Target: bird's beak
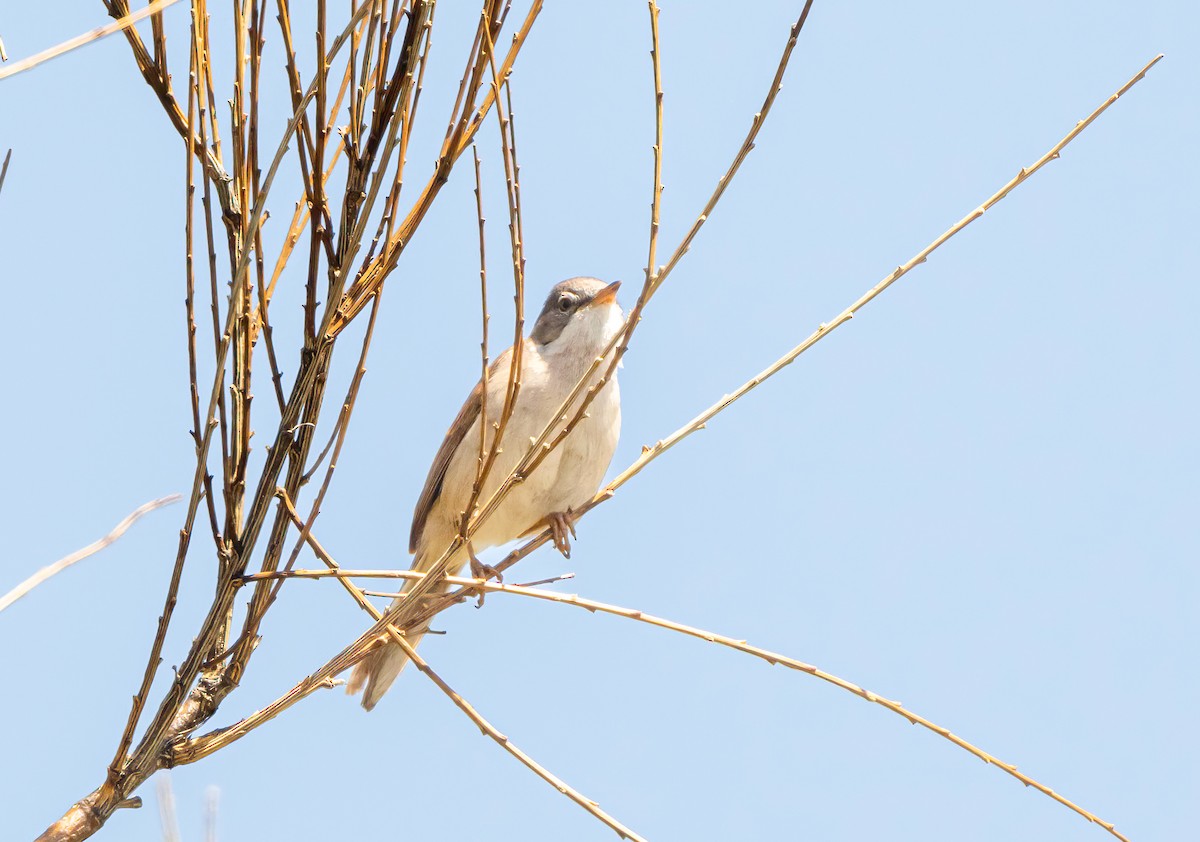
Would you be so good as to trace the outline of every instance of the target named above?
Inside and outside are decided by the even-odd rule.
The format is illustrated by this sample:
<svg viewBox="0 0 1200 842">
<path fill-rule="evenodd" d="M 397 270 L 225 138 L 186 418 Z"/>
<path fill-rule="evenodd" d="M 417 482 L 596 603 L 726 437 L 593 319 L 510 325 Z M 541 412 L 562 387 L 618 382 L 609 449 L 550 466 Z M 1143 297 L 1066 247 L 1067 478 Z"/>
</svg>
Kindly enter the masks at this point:
<svg viewBox="0 0 1200 842">
<path fill-rule="evenodd" d="M 593 307 L 608 304 L 614 302 L 618 291 L 621 285 L 621 281 L 616 281 L 599 291 L 589 303 L 588 306 Z"/>
</svg>

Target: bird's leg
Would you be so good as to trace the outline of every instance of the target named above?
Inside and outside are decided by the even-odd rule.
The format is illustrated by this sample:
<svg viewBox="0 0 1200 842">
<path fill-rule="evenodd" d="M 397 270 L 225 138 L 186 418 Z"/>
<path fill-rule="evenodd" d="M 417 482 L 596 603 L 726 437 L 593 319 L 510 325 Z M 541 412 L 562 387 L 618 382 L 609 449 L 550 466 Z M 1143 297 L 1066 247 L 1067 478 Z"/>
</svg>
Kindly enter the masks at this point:
<svg viewBox="0 0 1200 842">
<path fill-rule="evenodd" d="M 478 579 L 490 579 L 494 578 L 497 582 L 503 583 L 503 577 L 500 571 L 489 565 L 484 564 L 478 560 L 474 552 L 472 544 L 468 540 L 467 547 L 472 577 Z M 477 608 L 481 608 L 484 602 L 485 592 L 481 590 L 478 595 Z"/>
<path fill-rule="evenodd" d="M 573 512 L 569 509 L 564 512 L 555 512 L 547 516 L 547 521 L 552 533 L 554 545 L 565 558 L 570 558 L 571 545 L 567 534 L 572 538 L 577 537 L 573 525 L 574 519 Z"/>
</svg>

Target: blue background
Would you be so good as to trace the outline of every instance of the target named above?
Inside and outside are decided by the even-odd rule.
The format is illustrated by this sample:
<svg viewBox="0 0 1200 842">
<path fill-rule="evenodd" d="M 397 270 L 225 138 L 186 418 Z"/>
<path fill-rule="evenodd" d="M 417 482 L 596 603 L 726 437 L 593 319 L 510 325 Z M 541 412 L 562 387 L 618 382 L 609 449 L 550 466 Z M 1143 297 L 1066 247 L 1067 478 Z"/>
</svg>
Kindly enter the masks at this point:
<svg viewBox="0 0 1200 842">
<path fill-rule="evenodd" d="M 1057 160 L 816 349 L 659 461 L 583 522 L 571 561 L 543 550 L 515 572 L 518 581 L 575 571 L 563 589 L 714 629 L 800 658 L 908 705 L 1097 813 L 1136 840 L 1185 838 L 1197 832 L 1198 443 L 1197 220 L 1197 11 L 1191 3 L 848 4 L 817 2 L 759 145 L 691 251 L 648 310 L 621 372 L 625 425 L 612 473 L 795 344 L 1032 162 L 1159 51 L 1168 57 Z M 1106 832 L 925 730 L 814 679 L 691 638 L 562 606 L 493 596 L 482 610 L 456 608 L 421 650 L 437 670 L 518 745 L 651 840 L 788 839 L 1104 840 Z M 183 147 L 117 36 L 0 83 L 0 148 L 15 149 L 0 201 L 0 283 L 5 303 L 1 590 L 103 533 L 140 502 L 187 486 L 192 475 L 183 309 Z M 320 693 L 214 758 L 172 773 L 185 840 L 201 839 L 204 789 L 220 787 L 219 839 L 610 839 L 612 834 L 485 739 L 429 681 L 410 670 L 372 716 L 339 692 Z M 653 125 L 647 11 L 638 1 L 587 9 L 549 2 L 513 76 L 532 309 L 555 280 L 580 273 L 625 280 L 628 306 L 645 262 Z M 149 516 L 115 546 L 46 584 L 1 615 L 0 814 L 5 838 L 30 839 L 100 781 L 141 675 L 184 513 L 181 505 Z M 464 159 L 388 284 L 362 397 L 316 535 L 345 566 L 404 567 L 409 516 L 430 458 L 478 370 L 477 260 L 471 172 Z M 757 111 L 800 1 L 744 4 L 665 2 L 662 17 L 666 125 L 662 257 L 691 224 Z M 367 619 L 332 583 L 285 587 L 245 681 L 212 724 L 226 724 L 273 699 L 363 629 Z M 442 3 L 409 167 L 413 188 L 428 174 L 475 21 L 473 9 Z M 0 32 L 14 61 L 105 21 L 99 1 L 5 5 Z M 501 163 L 491 120 L 484 138 L 496 353 L 508 343 Z M 180 661 L 210 592 L 212 557 L 202 539 L 189 567 L 163 670 Z M 151 785 L 145 810 L 119 812 L 100 838 L 160 839 Z M 295 276 L 273 311 L 289 378 L 299 312 Z M 267 229 L 276 242 L 290 215 L 296 182 L 282 174 Z M 257 457 L 270 434 L 270 386 L 259 372 Z M 184 4 L 167 11 L 175 61 L 184 57 Z M 278 32 L 271 20 L 264 77 L 282 80 Z M 280 132 L 288 111 L 277 97 L 264 113 L 267 138 Z M 331 401 L 344 391 L 355 352 L 345 347 Z M 219 40 L 226 6 L 212 7 Z"/>
</svg>

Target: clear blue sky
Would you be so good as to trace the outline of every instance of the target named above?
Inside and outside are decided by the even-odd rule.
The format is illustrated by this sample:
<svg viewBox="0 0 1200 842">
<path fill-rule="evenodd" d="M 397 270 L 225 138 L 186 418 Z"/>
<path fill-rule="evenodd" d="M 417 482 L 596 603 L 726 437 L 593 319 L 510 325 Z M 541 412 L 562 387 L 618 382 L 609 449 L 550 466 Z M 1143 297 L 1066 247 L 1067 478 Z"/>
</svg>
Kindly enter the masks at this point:
<svg viewBox="0 0 1200 842">
<path fill-rule="evenodd" d="M 818 3 L 761 142 L 692 251 L 648 311 L 621 373 L 626 423 L 613 472 L 800 340 L 1034 160 L 1156 53 L 1167 59 L 1049 167 L 809 355 L 657 463 L 583 523 L 572 560 L 543 551 L 520 568 L 523 580 L 574 570 L 563 589 L 692 623 L 793 655 L 906 704 L 1110 820 L 1134 840 L 1179 839 L 1197 834 L 1198 503 L 1197 161 L 1200 12 L 1185 2 Z M 922 729 L 817 680 L 688 638 L 570 608 L 497 597 L 442 615 L 447 636 L 425 641 L 429 662 L 516 743 L 649 839 L 1105 840 L 1106 832 Z M 117 37 L 0 83 L 0 148 L 15 149 L 0 201 L 0 282 L 4 286 L 5 442 L 0 590 L 102 534 L 141 501 L 189 487 L 192 460 L 183 329 L 183 148 Z M 482 736 L 421 674 L 410 670 L 372 715 L 337 691 L 318 695 L 216 757 L 173 773 L 185 839 L 199 840 L 204 788 L 219 786 L 221 841 L 276 839 L 608 840 L 612 835 Z M 567 275 L 639 281 L 645 254 L 653 123 L 645 4 L 611 3 L 593 13 L 550 0 L 514 75 L 531 299 Z M 151 515 L 116 546 L 50 582 L 0 616 L 3 673 L 0 836 L 27 840 L 101 780 L 144 663 L 184 511 L 181 506 Z M 359 410 L 317 535 L 344 565 L 405 567 L 408 519 L 428 463 L 478 368 L 473 180 L 460 168 L 389 284 Z M 665 2 L 661 18 L 667 112 L 663 248 L 674 244 L 701 206 L 759 105 L 799 2 Z M 245 682 L 212 724 L 224 724 L 272 699 L 362 630 L 366 618 L 333 586 L 297 582 L 285 589 Z M 412 173 L 430 168 L 474 13 L 441 3 Z M 21 58 L 105 21 L 99 0 L 7 5 L 0 26 L 10 57 Z M 165 658 L 177 664 L 209 592 L 209 557 L 196 555 Z M 145 810 L 119 813 L 100 838 L 146 842 L 160 838 L 151 785 Z M 505 253 L 498 152 L 487 146 L 493 256 Z M 280 191 L 271 225 L 283 227 L 292 193 Z M 174 32 L 187 17 L 183 4 L 167 12 Z M 275 51 L 263 73 L 283 73 Z"/>
</svg>

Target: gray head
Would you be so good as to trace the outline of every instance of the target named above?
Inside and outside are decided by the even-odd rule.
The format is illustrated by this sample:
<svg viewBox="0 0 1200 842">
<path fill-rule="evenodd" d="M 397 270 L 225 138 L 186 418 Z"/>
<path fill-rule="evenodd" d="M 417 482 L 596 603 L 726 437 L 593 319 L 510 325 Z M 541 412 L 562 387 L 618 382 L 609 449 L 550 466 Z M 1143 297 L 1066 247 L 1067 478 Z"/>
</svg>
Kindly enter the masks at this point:
<svg viewBox="0 0 1200 842">
<path fill-rule="evenodd" d="M 553 287 L 544 305 L 531 334 L 531 339 L 540 345 L 547 345 L 559 338 L 565 328 L 580 311 L 615 302 L 615 296 L 620 285 L 619 281 L 606 285 L 603 281 L 588 277 L 577 277 L 560 282 Z"/>
</svg>

